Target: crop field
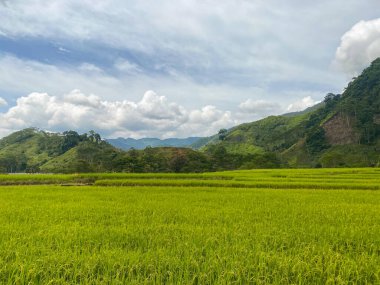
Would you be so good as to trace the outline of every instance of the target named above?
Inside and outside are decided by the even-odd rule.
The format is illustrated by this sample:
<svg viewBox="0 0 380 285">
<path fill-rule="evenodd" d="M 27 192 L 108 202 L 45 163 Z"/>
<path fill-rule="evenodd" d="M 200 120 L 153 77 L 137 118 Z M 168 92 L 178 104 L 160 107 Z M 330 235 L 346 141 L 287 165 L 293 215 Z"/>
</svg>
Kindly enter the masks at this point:
<svg viewBox="0 0 380 285">
<path fill-rule="evenodd" d="M 83 174 L 61 175 L 38 174 L 0 175 L 0 284 L 380 284 L 380 168 L 367 169 L 259 170 L 196 174 Z"/>
</svg>

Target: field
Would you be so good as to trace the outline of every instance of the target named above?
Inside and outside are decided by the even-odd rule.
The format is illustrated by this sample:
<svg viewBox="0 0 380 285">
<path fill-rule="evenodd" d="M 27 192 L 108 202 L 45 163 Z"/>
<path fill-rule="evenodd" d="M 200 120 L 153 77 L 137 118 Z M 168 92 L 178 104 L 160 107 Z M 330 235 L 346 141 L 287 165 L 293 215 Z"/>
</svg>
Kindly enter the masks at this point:
<svg viewBox="0 0 380 285">
<path fill-rule="evenodd" d="M 35 175 L 0 175 L 0 187 L 0 284 L 375 284 L 380 284 L 380 179 L 380 169 L 367 169 L 267 170 L 241 171 L 199 174 L 111 174 Z"/>
</svg>

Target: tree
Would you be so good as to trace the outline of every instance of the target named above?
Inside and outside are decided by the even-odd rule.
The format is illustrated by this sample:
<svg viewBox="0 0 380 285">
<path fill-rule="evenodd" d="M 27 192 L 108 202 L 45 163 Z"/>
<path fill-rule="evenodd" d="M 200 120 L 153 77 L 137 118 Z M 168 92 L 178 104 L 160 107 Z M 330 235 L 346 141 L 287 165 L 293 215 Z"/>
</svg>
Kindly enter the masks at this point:
<svg viewBox="0 0 380 285">
<path fill-rule="evenodd" d="M 81 140 L 81 138 L 77 132 L 73 131 L 65 131 L 64 133 L 63 131 L 64 139 L 62 143 L 61 148 L 62 153 L 63 153 L 72 148 L 76 146 Z"/>
<path fill-rule="evenodd" d="M 143 165 L 141 161 L 140 152 L 137 150 L 133 148 L 131 148 L 127 153 L 125 157 L 126 164 L 124 166 L 124 171 L 129 172 L 143 172 Z"/>
<path fill-rule="evenodd" d="M 306 145 L 308 150 L 311 154 L 315 154 L 320 152 L 329 147 L 329 145 L 325 136 L 325 132 L 323 128 L 322 127 L 318 127 L 311 130 L 311 131 L 306 134 Z"/>
<path fill-rule="evenodd" d="M 335 106 L 340 99 L 341 97 L 341 95 L 339 94 L 328 93 L 324 98 L 324 103 L 325 101 L 326 107 L 329 111 L 330 110 Z"/>
<path fill-rule="evenodd" d="M 170 166 L 171 170 L 172 170 L 177 173 L 180 172 L 181 172 L 182 168 L 186 165 L 187 161 L 187 160 L 184 154 L 179 152 L 178 152 L 174 154 L 174 155 L 170 161 Z"/>
<path fill-rule="evenodd" d="M 224 141 L 227 135 L 228 131 L 227 129 L 226 129 L 220 129 L 218 133 L 219 136 L 219 140 L 223 141 L 223 139 Z"/>
<path fill-rule="evenodd" d="M 91 130 L 90 132 L 89 130 L 89 137 L 88 135 L 89 140 L 98 144 L 101 142 L 101 136 L 97 133 L 95 131 Z"/>
</svg>

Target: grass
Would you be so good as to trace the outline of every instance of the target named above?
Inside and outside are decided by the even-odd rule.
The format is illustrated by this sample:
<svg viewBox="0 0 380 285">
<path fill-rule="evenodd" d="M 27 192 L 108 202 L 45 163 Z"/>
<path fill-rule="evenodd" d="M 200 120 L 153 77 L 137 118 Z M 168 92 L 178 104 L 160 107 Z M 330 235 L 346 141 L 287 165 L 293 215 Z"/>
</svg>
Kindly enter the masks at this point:
<svg viewBox="0 0 380 285">
<path fill-rule="evenodd" d="M 376 185 L 379 181 L 379 169 L 324 169 L 319 170 L 274 170 L 242 171 L 178 176 L 162 174 L 141 175 L 129 174 L 48 175 L 46 179 L 57 179 L 63 184 L 76 179 L 92 179 L 96 185 L 108 180 L 107 185 L 129 181 L 141 181 L 141 186 L 101 186 L 63 187 L 57 185 L 17 185 L 0 187 L 0 284 L 125 284 L 380 284 L 380 191 L 365 190 L 364 185 Z M 295 189 L 285 188 L 293 182 L 308 185 L 317 185 L 323 182 L 326 188 Z M 268 187 L 244 187 L 258 181 L 266 185 L 283 183 L 279 190 Z M 18 179 L 23 182 L 32 181 L 35 176 L 21 175 Z M 354 185 L 344 190 L 328 187 L 330 185 Z M 169 184 L 160 186 L 142 186 L 156 181 Z M 221 184 L 216 185 L 193 186 L 196 182 Z M 233 187 L 228 183 L 242 183 L 242 188 Z M 5 181 L 6 176 L 1 176 L 0 181 Z M 43 176 L 36 175 L 41 182 Z"/>
</svg>

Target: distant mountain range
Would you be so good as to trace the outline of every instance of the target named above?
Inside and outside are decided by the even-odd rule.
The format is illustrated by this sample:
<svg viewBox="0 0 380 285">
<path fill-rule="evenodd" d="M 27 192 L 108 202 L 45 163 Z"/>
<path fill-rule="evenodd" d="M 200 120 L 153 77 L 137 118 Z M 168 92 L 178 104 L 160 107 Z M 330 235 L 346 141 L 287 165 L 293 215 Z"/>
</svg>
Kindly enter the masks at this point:
<svg viewBox="0 0 380 285">
<path fill-rule="evenodd" d="M 48 133 L 35 129 L 27 129 L 16 132 L 0 140 L 0 172 L 112 172 L 116 171 L 129 172 L 194 172 L 239 169 L 293 167 L 351 167 L 380 166 L 380 59 L 377 59 L 359 76 L 349 83 L 343 94 L 327 94 L 323 102 L 301 112 L 269 117 L 258 121 L 239 125 L 230 129 L 221 135 L 216 134 L 205 138 L 169 139 L 164 140 L 154 139 L 117 139 L 104 141 L 94 132 L 80 135 L 74 131 L 69 131 L 59 134 Z"/>
<path fill-rule="evenodd" d="M 147 147 L 182 147 L 197 148 L 196 143 L 202 139 L 202 137 L 191 137 L 187 138 L 170 138 L 161 140 L 157 138 L 146 138 L 138 139 L 128 138 L 106 139 L 107 142 L 116 147 L 125 150 L 135 149 L 140 150 L 144 149 Z"/>
</svg>

